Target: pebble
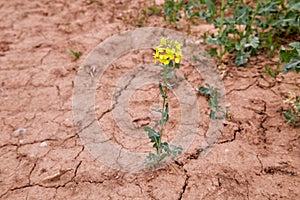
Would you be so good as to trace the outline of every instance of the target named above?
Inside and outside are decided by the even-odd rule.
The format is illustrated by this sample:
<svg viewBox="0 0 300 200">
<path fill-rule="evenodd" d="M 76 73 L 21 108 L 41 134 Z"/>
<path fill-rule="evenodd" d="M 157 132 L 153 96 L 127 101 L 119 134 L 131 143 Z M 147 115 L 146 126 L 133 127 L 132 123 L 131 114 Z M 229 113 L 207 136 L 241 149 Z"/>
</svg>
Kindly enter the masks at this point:
<svg viewBox="0 0 300 200">
<path fill-rule="evenodd" d="M 13 134 L 14 136 L 18 136 L 25 133 L 26 131 L 26 129 L 25 128 L 21 128 L 19 129 L 14 131 Z"/>
<path fill-rule="evenodd" d="M 42 147 L 48 146 L 46 145 L 48 144 L 44 141 L 45 142 L 41 142 L 40 145 Z"/>
</svg>

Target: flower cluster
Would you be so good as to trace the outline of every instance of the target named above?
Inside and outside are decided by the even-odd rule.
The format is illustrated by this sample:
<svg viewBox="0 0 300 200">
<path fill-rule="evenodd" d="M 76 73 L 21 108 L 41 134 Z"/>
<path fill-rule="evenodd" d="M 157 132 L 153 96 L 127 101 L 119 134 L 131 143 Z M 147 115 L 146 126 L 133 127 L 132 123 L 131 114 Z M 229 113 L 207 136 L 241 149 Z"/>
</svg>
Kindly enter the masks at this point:
<svg viewBox="0 0 300 200">
<path fill-rule="evenodd" d="M 156 65 L 157 61 L 164 65 L 168 65 L 170 62 L 171 60 L 174 64 L 174 62 L 178 64 L 180 61 L 182 57 L 181 45 L 179 42 L 175 41 L 168 40 L 164 38 L 163 37 L 160 41 L 160 45 L 155 48 L 155 53 L 153 56 L 155 60 L 154 62 Z"/>
</svg>

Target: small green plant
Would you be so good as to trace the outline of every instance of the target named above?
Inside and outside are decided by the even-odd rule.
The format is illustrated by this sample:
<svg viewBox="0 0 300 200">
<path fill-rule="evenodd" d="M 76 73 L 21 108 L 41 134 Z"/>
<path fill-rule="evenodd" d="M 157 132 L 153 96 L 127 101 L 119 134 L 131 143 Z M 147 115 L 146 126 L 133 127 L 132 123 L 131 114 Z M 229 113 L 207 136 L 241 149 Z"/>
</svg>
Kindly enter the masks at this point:
<svg viewBox="0 0 300 200">
<path fill-rule="evenodd" d="M 275 69 L 272 68 L 267 66 L 265 68 L 266 72 L 272 77 L 275 78 L 279 75 L 281 67 L 282 69 L 282 73 L 285 74 L 289 72 L 290 71 L 294 71 L 299 74 L 300 70 L 300 42 L 293 42 L 289 44 L 290 49 L 287 49 L 282 46 L 279 52 L 279 54 L 280 62 L 278 62 Z"/>
<path fill-rule="evenodd" d="M 153 5 L 148 7 L 148 16 L 157 15 L 161 15 L 162 11 L 155 3 L 155 1 Z"/>
<path fill-rule="evenodd" d="M 139 27 L 142 27 L 146 22 L 147 24 L 148 17 L 154 15 L 161 15 L 162 10 L 156 5 L 155 1 L 154 0 L 153 5 L 152 5 L 147 8 L 141 9 L 141 17 L 139 13 L 135 18 L 137 19 L 137 23 L 135 24 Z"/>
<path fill-rule="evenodd" d="M 280 60 L 282 63 L 286 63 L 283 67 L 283 71 L 282 69 L 283 74 L 285 74 L 289 71 L 296 71 L 297 73 L 300 72 L 300 42 L 294 42 L 289 44 L 289 46 L 293 48 L 289 50 L 286 50 L 283 46 L 281 49 L 279 53 Z"/>
<path fill-rule="evenodd" d="M 67 53 L 73 55 L 75 59 L 75 60 L 79 58 L 81 55 L 81 53 L 79 52 L 74 51 L 71 49 L 67 50 Z"/>
<path fill-rule="evenodd" d="M 153 167 L 165 158 L 171 156 L 175 157 L 180 154 L 181 154 L 183 150 L 181 146 L 170 145 L 166 142 L 162 142 L 162 137 L 165 133 L 165 126 L 169 119 L 169 104 L 167 101 L 168 95 L 168 91 L 171 86 L 170 81 L 175 75 L 174 69 L 179 68 L 180 64 L 179 64 L 182 57 L 181 48 L 181 44 L 176 41 L 173 41 L 162 38 L 159 45 L 155 49 L 154 59 L 155 59 L 154 63 L 159 65 L 161 68 L 161 72 L 160 77 L 161 81 L 158 86 L 163 101 L 161 109 L 157 111 L 161 114 L 161 118 L 159 122 L 159 128 L 160 129 L 156 130 L 147 126 L 143 128 L 148 134 L 149 139 L 153 143 L 153 147 L 156 149 L 156 153 L 150 152 L 146 159 L 146 163 L 147 163 L 149 167 Z"/>
<path fill-rule="evenodd" d="M 180 11 L 182 10 L 183 6 L 183 0 L 179 0 L 178 2 L 175 0 L 165 0 L 164 9 L 164 20 L 170 22 L 168 23 L 173 23 L 176 28 L 179 28 L 180 26 L 180 24 L 178 22 L 180 18 L 182 18 Z"/>
<path fill-rule="evenodd" d="M 268 66 L 265 66 L 265 70 L 269 76 L 270 75 L 272 78 L 276 79 L 276 78 L 280 73 L 280 63 L 278 63 L 275 69 L 272 68 Z"/>
<path fill-rule="evenodd" d="M 223 119 L 226 117 L 227 113 L 222 108 L 219 104 L 219 100 L 221 96 L 220 92 L 215 88 L 211 86 L 208 84 L 206 84 L 206 87 L 201 86 L 198 90 L 200 94 L 204 95 L 208 100 L 209 101 L 210 111 L 210 119 Z"/>
<path fill-rule="evenodd" d="M 290 93 L 290 95 L 284 102 L 289 105 L 289 107 L 285 112 L 284 110 L 283 115 L 285 119 L 285 123 L 292 125 L 296 127 L 296 126 L 300 126 L 300 96 L 298 96 L 292 93 Z"/>
</svg>

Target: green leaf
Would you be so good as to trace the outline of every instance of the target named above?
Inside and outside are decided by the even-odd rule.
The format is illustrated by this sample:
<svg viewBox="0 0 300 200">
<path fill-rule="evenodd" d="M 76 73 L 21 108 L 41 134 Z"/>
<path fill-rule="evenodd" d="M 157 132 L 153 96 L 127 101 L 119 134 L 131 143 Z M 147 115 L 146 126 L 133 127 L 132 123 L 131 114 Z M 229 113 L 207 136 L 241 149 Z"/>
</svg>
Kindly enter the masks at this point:
<svg viewBox="0 0 300 200">
<path fill-rule="evenodd" d="M 298 57 L 293 57 L 288 63 L 284 65 L 283 70 L 283 74 L 285 74 L 289 71 L 293 70 L 297 72 L 297 73 L 300 72 L 300 56 Z"/>
<path fill-rule="evenodd" d="M 282 49 L 280 50 L 279 55 L 281 62 L 285 62 L 286 63 L 290 62 L 290 60 L 294 57 L 298 56 L 298 52 L 295 48 L 291 50 L 285 50 L 284 48 L 280 48 Z"/>
<path fill-rule="evenodd" d="M 294 121 L 293 118 L 294 120 L 294 116 L 291 109 L 289 108 L 284 112 L 283 113 L 283 114 L 286 120 L 286 123 L 290 124 L 290 123 Z"/>
<path fill-rule="evenodd" d="M 207 95 L 211 95 L 211 90 L 208 88 L 204 87 L 200 86 L 202 87 L 198 87 L 200 88 L 198 89 L 200 93 Z"/>
<path fill-rule="evenodd" d="M 248 47 L 253 47 L 254 49 L 258 48 L 259 44 L 259 38 L 255 36 L 251 35 L 248 39 L 248 43 L 247 43 L 243 46 L 247 48 Z"/>
<path fill-rule="evenodd" d="M 213 35 L 209 36 L 206 40 L 207 45 L 208 44 L 217 45 L 220 43 L 219 38 L 218 38 Z"/>
<path fill-rule="evenodd" d="M 80 52 L 76 52 L 70 49 L 66 51 L 68 52 L 67 53 L 71 54 L 72 55 L 77 59 L 81 56 L 81 53 Z"/>
<path fill-rule="evenodd" d="M 157 132 L 151 128 L 146 126 L 145 128 L 144 126 L 144 129 L 147 133 L 148 131 L 148 136 L 151 142 L 154 143 L 153 146 L 154 147 L 155 147 L 157 151 L 159 148 L 160 133 L 158 132 Z"/>
<path fill-rule="evenodd" d="M 277 12 L 278 10 L 278 2 L 274 1 L 269 1 L 269 2 L 261 4 L 259 4 L 258 14 L 262 15 L 266 15 L 270 13 Z"/>
<path fill-rule="evenodd" d="M 169 147 L 169 144 L 167 142 L 163 142 L 162 144 L 162 148 L 167 154 L 167 156 L 170 156 L 171 155 L 171 151 Z"/>
<path fill-rule="evenodd" d="M 173 61 L 171 60 L 170 59 L 168 66 L 167 64 L 168 69 L 172 69 L 173 65 Z"/>
<path fill-rule="evenodd" d="M 156 133 L 156 131 L 151 128 L 147 126 L 146 126 L 142 129 L 144 129 L 144 131 L 151 133 L 149 132 L 153 133 Z"/>
<path fill-rule="evenodd" d="M 248 57 L 249 59 L 250 55 L 245 53 L 246 52 L 240 51 L 238 51 L 235 56 L 235 64 L 238 66 L 244 66 L 248 61 Z"/>
<path fill-rule="evenodd" d="M 213 0 L 205 0 L 206 4 L 207 12 L 213 15 L 217 13 L 216 7 L 215 6 L 213 2 L 211 1 Z"/>
<path fill-rule="evenodd" d="M 157 132 L 153 129 L 147 126 L 143 128 L 145 129 L 144 130 L 147 132 L 148 132 L 149 137 L 160 137 L 160 136 L 159 132 Z"/>
<path fill-rule="evenodd" d="M 172 148 L 171 152 L 173 155 L 175 157 L 181 154 L 183 150 L 184 149 L 180 146 L 170 145 L 171 149 Z"/>
<path fill-rule="evenodd" d="M 165 109 L 163 113 L 163 117 L 162 122 L 164 125 L 169 119 L 169 113 L 168 115 L 169 108 L 168 107 L 168 103 L 166 103 Z"/>
<path fill-rule="evenodd" d="M 213 22 L 212 21 L 212 14 L 208 12 L 203 12 L 205 11 L 201 10 L 197 13 L 197 15 L 200 19 L 204 19 L 209 23 Z"/>
<path fill-rule="evenodd" d="M 162 98 L 165 98 L 163 99 L 167 98 L 167 96 L 164 91 L 161 83 L 159 83 L 159 89 L 162 96 Z"/>
<path fill-rule="evenodd" d="M 300 42 L 293 42 L 289 44 L 290 47 L 295 48 L 298 52 L 299 56 L 300 54 Z"/>
<path fill-rule="evenodd" d="M 215 113 L 216 115 L 215 111 L 211 110 L 210 113 L 210 119 L 214 119 L 212 120 L 216 119 L 216 117 Z"/>
<path fill-rule="evenodd" d="M 217 48 L 210 48 L 210 55 L 213 56 L 217 57 L 218 55 Z"/>
<path fill-rule="evenodd" d="M 300 2 L 297 0 L 289 0 L 288 2 L 289 6 L 289 10 L 295 10 L 300 11 Z"/>
<path fill-rule="evenodd" d="M 249 7 L 247 6 L 235 6 L 234 9 L 234 15 L 235 23 L 239 25 L 246 25 L 248 20 L 249 20 Z"/>
<path fill-rule="evenodd" d="M 294 48 L 290 50 L 287 50 L 283 47 L 281 47 L 281 49 L 279 53 L 280 61 L 284 63 L 286 63 L 283 67 L 283 71 L 282 69 L 283 74 L 286 74 L 288 71 L 295 70 L 297 73 L 300 72 L 300 42 L 293 42 L 288 45 Z"/>
<path fill-rule="evenodd" d="M 243 50 L 246 43 L 246 38 L 243 38 L 239 41 L 241 42 L 236 42 L 235 45 L 235 50 L 239 51 Z"/>
</svg>

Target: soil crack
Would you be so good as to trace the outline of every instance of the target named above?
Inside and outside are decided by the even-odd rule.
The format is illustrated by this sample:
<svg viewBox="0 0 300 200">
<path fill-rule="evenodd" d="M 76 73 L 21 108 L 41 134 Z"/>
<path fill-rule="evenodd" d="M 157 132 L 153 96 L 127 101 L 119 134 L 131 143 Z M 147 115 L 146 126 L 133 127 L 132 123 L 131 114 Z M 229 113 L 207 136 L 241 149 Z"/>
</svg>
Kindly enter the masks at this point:
<svg viewBox="0 0 300 200">
<path fill-rule="evenodd" d="M 226 95 L 228 95 L 232 92 L 237 91 L 246 91 L 247 90 L 254 85 L 256 85 L 257 81 L 255 80 L 254 82 L 243 88 L 236 88 L 231 90 L 226 93 Z"/>
<path fill-rule="evenodd" d="M 187 170 L 184 169 L 185 177 L 185 181 L 183 186 L 182 187 L 182 191 L 181 189 L 180 195 L 178 199 L 179 200 L 181 200 L 185 192 L 188 185 L 188 182 L 190 177 L 187 173 Z"/>
<path fill-rule="evenodd" d="M 217 144 L 222 144 L 232 142 L 235 140 L 236 140 L 236 135 L 237 133 L 241 133 L 242 129 L 241 129 L 240 125 L 239 125 L 237 130 L 234 130 L 233 137 L 232 139 L 224 140 L 225 141 L 221 141 Z"/>
</svg>

